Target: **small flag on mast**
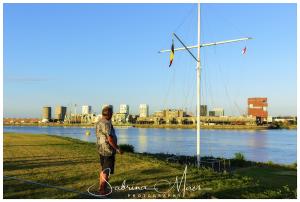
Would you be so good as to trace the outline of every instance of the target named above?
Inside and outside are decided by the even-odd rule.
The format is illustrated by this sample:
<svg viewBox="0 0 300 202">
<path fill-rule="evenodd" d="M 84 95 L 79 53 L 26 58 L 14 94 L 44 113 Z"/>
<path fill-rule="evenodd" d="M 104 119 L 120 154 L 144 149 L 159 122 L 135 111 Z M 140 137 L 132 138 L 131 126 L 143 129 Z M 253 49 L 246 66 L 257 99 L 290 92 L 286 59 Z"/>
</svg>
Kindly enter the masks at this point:
<svg viewBox="0 0 300 202">
<path fill-rule="evenodd" d="M 243 55 L 246 54 L 247 49 L 246 46 L 242 49 L 242 53 Z"/>
<path fill-rule="evenodd" d="M 170 55 L 170 61 L 169 68 L 171 66 L 174 58 L 174 41 L 172 38 L 172 43 Z"/>
</svg>

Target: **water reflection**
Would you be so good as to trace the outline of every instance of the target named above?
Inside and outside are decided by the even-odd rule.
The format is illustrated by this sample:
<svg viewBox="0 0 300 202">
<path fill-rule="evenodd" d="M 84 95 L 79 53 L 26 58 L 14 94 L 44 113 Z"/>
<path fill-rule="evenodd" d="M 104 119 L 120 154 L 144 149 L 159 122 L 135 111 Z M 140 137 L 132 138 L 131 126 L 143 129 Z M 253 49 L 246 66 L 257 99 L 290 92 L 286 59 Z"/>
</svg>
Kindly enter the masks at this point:
<svg viewBox="0 0 300 202">
<path fill-rule="evenodd" d="M 253 151 L 247 155 L 249 156 L 256 157 L 257 160 L 260 161 L 266 161 L 268 158 L 268 152 L 264 150 L 267 144 L 267 139 L 268 137 L 265 132 L 261 131 L 257 132 L 259 133 L 255 133 L 247 135 L 248 146 L 254 148 L 250 150 Z"/>
<path fill-rule="evenodd" d="M 139 133 L 138 137 L 139 145 L 139 149 L 142 151 L 147 151 L 148 147 L 148 140 L 147 133 L 147 129 L 143 128 L 139 128 L 141 129 L 138 129 L 138 133 Z"/>
<path fill-rule="evenodd" d="M 128 134 L 126 129 L 115 128 L 116 130 L 116 134 L 118 138 L 118 144 L 129 144 Z"/>
</svg>

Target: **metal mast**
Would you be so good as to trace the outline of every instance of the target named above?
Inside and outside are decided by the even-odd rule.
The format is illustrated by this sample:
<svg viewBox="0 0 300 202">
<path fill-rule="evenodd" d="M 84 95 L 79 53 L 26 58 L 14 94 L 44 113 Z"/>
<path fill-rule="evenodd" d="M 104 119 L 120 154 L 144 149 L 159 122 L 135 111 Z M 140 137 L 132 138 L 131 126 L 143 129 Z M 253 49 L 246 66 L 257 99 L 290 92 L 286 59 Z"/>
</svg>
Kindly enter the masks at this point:
<svg viewBox="0 0 300 202">
<path fill-rule="evenodd" d="M 197 166 L 200 167 L 200 105 L 200 81 L 201 75 L 200 52 L 200 48 L 206 47 L 209 46 L 213 46 L 242 41 L 253 39 L 254 38 L 249 37 L 239 38 L 237 39 L 227 40 L 215 42 L 203 44 L 200 44 L 200 3 L 198 3 L 198 41 L 197 45 L 190 46 L 186 46 L 180 38 L 174 33 L 173 34 L 177 39 L 183 46 L 184 47 L 176 48 L 175 47 L 174 51 L 178 51 L 185 50 L 194 58 L 197 63 L 196 69 L 197 73 L 197 115 L 196 113 L 197 119 L 197 149 L 197 153 L 196 151 L 197 157 Z M 197 48 L 198 52 L 197 53 L 197 59 L 190 50 L 195 48 Z M 172 50 L 168 49 L 166 50 L 162 50 L 157 53 L 172 52 L 170 51 Z"/>
<path fill-rule="evenodd" d="M 200 167 L 200 94 L 201 96 L 200 91 L 200 3 L 198 3 L 198 42 L 197 46 L 198 44 L 197 50 L 198 48 L 197 59 L 197 65 L 196 69 L 197 73 L 197 166 Z"/>
</svg>

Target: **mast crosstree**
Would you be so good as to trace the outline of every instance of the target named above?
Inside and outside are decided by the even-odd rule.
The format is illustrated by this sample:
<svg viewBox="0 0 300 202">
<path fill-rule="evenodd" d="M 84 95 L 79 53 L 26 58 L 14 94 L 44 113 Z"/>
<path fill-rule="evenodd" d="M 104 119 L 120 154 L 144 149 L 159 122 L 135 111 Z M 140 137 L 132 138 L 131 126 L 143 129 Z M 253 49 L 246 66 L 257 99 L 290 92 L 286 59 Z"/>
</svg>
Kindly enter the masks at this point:
<svg viewBox="0 0 300 202">
<path fill-rule="evenodd" d="M 199 169 L 200 165 L 200 115 L 200 70 L 201 66 L 200 59 L 200 48 L 225 44 L 230 43 L 239 42 L 249 40 L 254 38 L 249 37 L 227 40 L 215 42 L 203 44 L 200 44 L 200 3 L 198 3 L 198 41 L 197 45 L 190 46 L 186 46 L 180 38 L 174 33 L 173 34 L 177 39 L 183 46 L 184 47 L 177 48 L 172 51 L 180 51 L 184 50 L 188 51 L 190 55 L 194 58 L 197 64 L 196 68 L 197 72 L 197 146 L 196 150 L 197 158 L 197 166 Z M 193 48 L 197 48 L 197 56 L 196 58 L 190 50 L 191 49 L 195 49 Z M 170 52 L 173 50 L 162 50 L 158 52 L 161 53 Z"/>
</svg>

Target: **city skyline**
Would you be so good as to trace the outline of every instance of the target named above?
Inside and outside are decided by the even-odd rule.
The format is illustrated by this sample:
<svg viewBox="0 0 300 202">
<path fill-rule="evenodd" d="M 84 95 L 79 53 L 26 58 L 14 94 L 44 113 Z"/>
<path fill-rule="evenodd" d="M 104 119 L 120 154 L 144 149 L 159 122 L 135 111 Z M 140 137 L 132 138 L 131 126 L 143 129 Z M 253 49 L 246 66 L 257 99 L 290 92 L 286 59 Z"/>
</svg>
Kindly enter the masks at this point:
<svg viewBox="0 0 300 202">
<path fill-rule="evenodd" d="M 4 117 L 39 117 L 41 108 L 46 105 L 56 106 L 57 105 L 68 106 L 72 103 L 78 105 L 89 105 L 100 108 L 101 103 L 111 103 L 114 107 L 126 102 L 133 113 L 138 114 L 139 103 L 148 103 L 150 113 L 166 108 L 182 108 L 195 113 L 196 106 L 194 62 L 184 53 L 176 53 L 172 66 L 168 69 L 169 55 L 156 54 L 158 50 L 171 47 L 171 33 L 175 31 L 189 45 L 194 45 L 196 41 L 196 4 L 96 4 L 90 5 L 58 4 L 4 4 Z M 248 97 L 268 97 L 270 116 L 289 115 L 296 115 L 296 4 L 201 4 L 201 42 L 209 42 L 248 36 L 255 37 L 250 42 L 202 50 L 201 56 L 202 66 L 202 104 L 211 108 L 222 107 L 227 115 L 241 115 L 246 112 Z M 246 55 L 241 54 L 243 47 L 247 47 Z M 175 47 L 181 47 L 179 43 L 175 41 Z"/>
<path fill-rule="evenodd" d="M 101 111 L 104 107 L 105 106 L 109 105 L 113 107 L 113 112 L 114 114 L 123 113 L 133 115 L 140 115 L 141 113 L 141 108 L 147 108 L 148 115 L 144 117 L 151 116 L 157 112 L 161 112 L 167 110 L 182 110 L 188 114 L 186 115 L 195 116 L 196 112 L 187 111 L 187 109 L 179 108 L 162 108 L 158 110 L 150 110 L 151 108 L 152 107 L 147 104 L 139 104 L 138 112 L 134 112 L 130 111 L 130 105 L 124 103 L 117 105 L 119 106 L 114 106 L 106 103 L 96 107 L 86 104 L 80 105 L 76 104 L 67 106 L 61 105 L 57 105 L 53 106 L 51 105 L 43 106 L 42 109 L 46 108 L 50 108 L 50 116 L 54 116 L 57 114 L 53 111 L 51 111 L 52 108 L 56 110 L 57 108 L 64 107 L 66 108 L 66 114 L 81 114 L 83 115 L 88 114 L 101 115 Z M 213 107 L 205 105 L 201 105 L 201 115 L 199 116 L 211 116 L 210 114 L 211 112 L 220 111 L 222 112 L 222 115 L 217 115 L 220 116 L 232 116 L 230 115 L 229 115 L 224 112 L 224 108 L 220 107 Z M 249 115 L 249 108 L 253 109 L 253 103 L 251 107 L 249 104 L 249 100 L 264 100 L 266 99 L 266 107 L 264 110 L 268 115 L 268 103 L 267 98 L 256 98 L 258 97 L 254 98 L 248 98 L 247 113 L 238 115 L 239 116 L 251 116 L 251 112 Z M 3 117 L 6 118 L 23 118 L 21 117 Z M 207 115 L 202 115 L 202 110 L 204 110 L 206 114 Z M 44 111 L 42 111 L 40 116 L 44 116 Z M 282 117 L 282 115 L 278 115 L 277 117 Z M 271 116 L 265 115 L 267 116 L 265 117 L 273 117 Z M 254 106 L 255 109 L 258 106 Z M 37 118 L 39 117 L 35 117 L 33 118 Z M 214 116 L 216 115 L 211 115 Z"/>
</svg>

